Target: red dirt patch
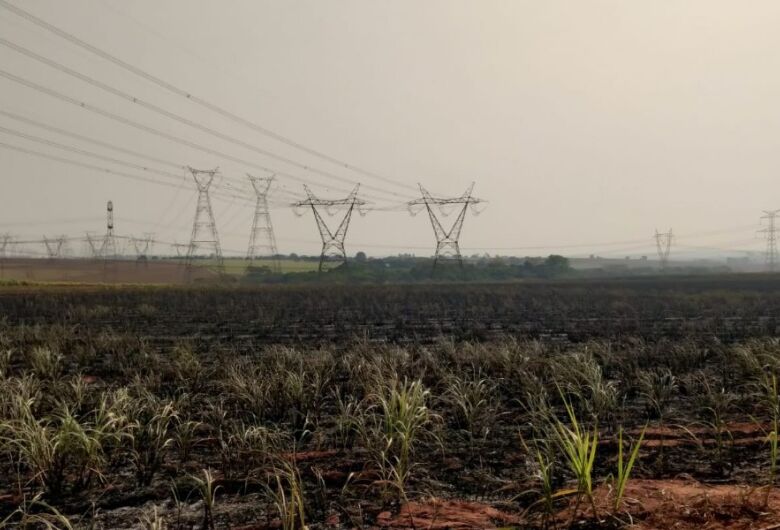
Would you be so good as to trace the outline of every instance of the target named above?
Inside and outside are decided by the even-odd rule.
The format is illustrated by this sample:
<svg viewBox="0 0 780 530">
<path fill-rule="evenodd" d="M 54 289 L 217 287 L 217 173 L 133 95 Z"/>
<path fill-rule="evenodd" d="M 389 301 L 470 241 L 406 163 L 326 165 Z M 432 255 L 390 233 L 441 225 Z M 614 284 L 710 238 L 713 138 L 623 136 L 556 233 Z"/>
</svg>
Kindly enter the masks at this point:
<svg viewBox="0 0 780 530">
<path fill-rule="evenodd" d="M 504 524 L 520 524 L 520 517 L 506 513 L 488 505 L 474 502 L 442 500 L 434 498 L 424 502 L 411 502 L 403 506 L 397 516 L 393 517 L 390 512 L 381 512 L 377 518 L 378 525 L 385 528 L 423 528 L 433 530 L 440 530 L 452 528 L 497 528 L 497 523 Z"/>
<path fill-rule="evenodd" d="M 339 454 L 339 450 L 325 450 L 321 451 L 309 451 L 283 454 L 282 457 L 286 460 L 294 461 L 296 463 L 318 460 L 329 458 L 331 458 Z"/>
<path fill-rule="evenodd" d="M 687 530 L 754 530 L 780 528 L 780 490 L 772 490 L 765 505 L 766 490 L 743 485 L 707 485 L 691 480 L 649 480 L 635 479 L 628 484 L 622 514 L 617 514 L 620 519 L 627 520 L 629 513 L 637 530 L 666 529 Z M 611 496 L 606 486 L 596 492 L 597 504 L 602 517 L 611 512 Z M 571 507 L 558 514 L 559 521 L 568 520 L 571 516 Z M 591 509 L 587 509 L 583 516 L 592 517 Z"/>
<path fill-rule="evenodd" d="M 698 445 L 711 446 L 716 444 L 715 433 L 713 429 L 699 426 L 688 428 L 684 428 L 677 426 L 665 426 L 663 427 L 648 427 L 645 432 L 645 438 L 643 444 L 644 448 L 688 446 L 694 446 Z M 766 440 L 766 433 L 770 430 L 769 426 L 764 426 L 753 423 L 729 423 L 724 427 L 723 438 L 728 445 L 748 446 L 764 444 Z M 642 430 L 635 430 L 629 434 L 637 438 Z"/>
</svg>

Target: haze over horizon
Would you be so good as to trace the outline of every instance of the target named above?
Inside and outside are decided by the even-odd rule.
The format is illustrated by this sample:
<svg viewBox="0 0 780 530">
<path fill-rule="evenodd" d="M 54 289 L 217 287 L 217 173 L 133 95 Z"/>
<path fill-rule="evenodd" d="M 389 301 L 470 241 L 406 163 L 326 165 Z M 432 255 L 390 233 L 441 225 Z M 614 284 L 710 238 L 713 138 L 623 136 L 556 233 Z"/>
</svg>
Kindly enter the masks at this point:
<svg viewBox="0 0 780 530">
<path fill-rule="evenodd" d="M 386 1 L 212 1 L 7 0 L 38 17 L 136 67 L 302 145 L 387 178 L 372 178 L 258 133 L 158 87 L 0 7 L 0 33 L 2 39 L 178 115 L 295 162 L 291 165 L 171 120 L 31 59 L 2 44 L 0 70 L 161 131 L 253 163 L 253 167 L 156 137 L 0 77 L 1 110 L 180 165 L 222 169 L 221 196 L 214 196 L 216 220 L 227 254 L 245 253 L 252 215 L 252 202 L 235 199 L 249 190 L 237 183 L 261 165 L 307 181 L 318 196 L 338 198 L 357 181 L 376 210 L 354 218 L 347 241 L 347 253 L 430 255 L 435 244 L 426 215 L 411 216 L 399 205 L 416 197 L 417 182 L 440 196 L 458 196 L 474 181 L 474 194 L 489 202 L 482 215 L 467 218 L 461 242 L 464 253 L 635 256 L 654 253 L 653 231 L 673 228 L 678 237 L 674 256 L 762 252 L 766 244 L 756 235 L 761 211 L 780 208 L 777 186 L 780 163 L 780 107 L 774 102 L 779 89 L 780 4 L 763 0 L 740 5 L 723 1 L 656 2 Z M 104 231 L 105 201 L 115 202 L 117 233 L 131 236 L 153 231 L 157 240 L 186 242 L 190 235 L 196 192 L 190 176 L 45 130 L 0 114 L 0 142 L 175 185 L 167 186 L 126 178 L 0 148 L 4 187 L 0 197 L 0 230 L 24 238 Z M 298 218 L 286 204 L 303 192 L 300 181 L 280 174 L 272 212 L 280 253 L 319 254 L 318 234 L 310 214 Z M 101 161 L 9 134 L 8 129 L 180 175 L 179 181 Z M 342 181 L 299 167 L 312 166 Z"/>
</svg>

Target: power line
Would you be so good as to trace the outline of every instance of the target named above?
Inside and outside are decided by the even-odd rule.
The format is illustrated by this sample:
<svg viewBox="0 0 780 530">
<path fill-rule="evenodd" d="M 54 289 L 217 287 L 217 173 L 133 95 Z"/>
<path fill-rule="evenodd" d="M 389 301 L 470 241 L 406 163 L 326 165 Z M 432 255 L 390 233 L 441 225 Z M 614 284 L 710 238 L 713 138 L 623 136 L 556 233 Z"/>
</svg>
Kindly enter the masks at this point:
<svg viewBox="0 0 780 530">
<path fill-rule="evenodd" d="M 135 169 L 169 178 L 175 179 L 181 183 L 181 176 L 167 171 L 155 169 L 95 153 L 56 142 L 10 129 L 0 126 L 0 132 L 15 136 L 46 145 L 78 154 L 130 168 Z M 249 197 L 221 191 L 221 195 L 245 201 L 252 201 Z M 282 203 L 277 204 L 281 207 Z M 160 181 L 152 181 L 160 183 Z M 58 161 L 64 161 L 64 159 Z"/>
<path fill-rule="evenodd" d="M 348 184 L 354 183 L 354 181 L 334 174 L 296 161 L 291 158 L 271 152 L 197 122 L 189 119 L 102 82 L 68 67 L 58 62 L 45 57 L 1 37 L 0 44 L 28 57 L 90 85 L 162 116 L 246 149 L 276 160 L 325 177 Z M 398 193 L 373 186 L 365 186 L 375 191 L 399 197 L 405 197 Z"/>
<path fill-rule="evenodd" d="M 106 148 L 115 151 L 124 153 L 133 156 L 146 159 L 156 163 L 178 169 L 185 169 L 185 166 L 161 159 L 136 151 L 121 147 L 102 141 L 56 127 L 10 112 L 4 110 L 0 110 L 0 115 L 52 132 Z"/>
<path fill-rule="evenodd" d="M 114 113 L 68 96 L 62 93 L 18 76 L 4 70 L 0 69 L 0 76 L 17 83 L 45 94 L 62 101 L 134 128 L 179 144 L 252 168 L 271 174 L 278 174 L 306 184 L 306 180 L 294 175 L 269 168 L 238 157 L 233 156 L 165 132 L 155 128 L 123 117 Z M 331 189 L 343 191 L 341 188 L 331 187 Z"/>
<path fill-rule="evenodd" d="M 172 187 L 177 187 L 175 184 L 127 173 L 90 164 L 56 156 L 2 142 L 0 142 L 0 148 L 8 149 L 43 158 L 100 172 L 144 182 Z"/>
<path fill-rule="evenodd" d="M 11 112 L 0 110 L 0 115 L 7 117 L 20 122 L 81 141 L 93 144 L 111 150 L 132 156 L 149 160 L 158 164 L 185 171 L 187 166 L 166 160 L 133 150 L 122 147 L 57 127 Z M 298 199 L 299 197 L 289 190 L 281 188 L 276 188 L 276 191 L 286 194 L 293 199 Z M 180 175 L 181 180 L 186 180 L 183 175 Z M 237 179 L 231 179 L 232 182 L 238 182 Z M 247 192 L 251 191 L 247 188 Z"/>
<path fill-rule="evenodd" d="M 170 172 L 136 164 L 74 147 L 33 135 L 28 134 L 12 129 L 0 126 L 0 132 L 60 149 L 112 163 L 139 170 L 152 173 L 169 178 L 174 178 L 181 181 L 180 176 Z"/>
<path fill-rule="evenodd" d="M 241 124 L 261 134 L 316 157 L 357 173 L 400 187 L 412 190 L 412 186 L 336 158 L 311 148 L 258 124 L 248 120 L 175 86 L 168 82 L 122 60 L 95 46 L 90 44 L 67 32 L 4 0 L 0 0 L 0 6 L 38 26 L 138 76 L 166 90 L 231 120 Z"/>
</svg>

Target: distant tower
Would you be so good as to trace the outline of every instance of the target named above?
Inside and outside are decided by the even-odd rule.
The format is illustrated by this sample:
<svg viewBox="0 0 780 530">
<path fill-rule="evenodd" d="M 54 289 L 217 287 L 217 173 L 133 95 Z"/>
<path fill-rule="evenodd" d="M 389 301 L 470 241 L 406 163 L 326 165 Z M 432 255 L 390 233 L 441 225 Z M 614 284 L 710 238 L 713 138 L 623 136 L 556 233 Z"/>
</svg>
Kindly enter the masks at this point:
<svg viewBox="0 0 780 530">
<path fill-rule="evenodd" d="M 131 243 L 135 251 L 137 264 L 141 264 L 148 265 L 148 258 L 152 243 L 153 234 L 147 233 L 142 237 L 131 237 Z"/>
<path fill-rule="evenodd" d="M 656 228 L 654 239 L 655 238 L 657 250 L 662 271 L 666 271 L 668 264 L 672 242 L 673 242 L 673 234 L 672 229 L 665 233 L 659 233 Z"/>
<path fill-rule="evenodd" d="M 224 272 L 224 263 L 215 220 L 209 194 L 209 190 L 215 177 L 218 173 L 218 169 L 208 170 L 199 170 L 189 167 L 191 173 L 198 189 L 198 198 L 190 243 L 187 256 L 187 265 L 191 267 L 193 259 L 201 248 L 210 248 L 212 254 L 217 262 L 217 267 L 220 272 Z"/>
<path fill-rule="evenodd" d="M 64 235 L 54 239 L 50 239 L 43 235 L 43 240 L 47 253 L 48 257 L 51 259 L 58 259 L 62 258 L 64 246 L 67 239 Z"/>
<path fill-rule="evenodd" d="M 102 244 L 101 251 L 102 257 L 105 259 L 116 259 L 118 255 L 117 248 L 116 238 L 114 230 L 114 206 L 112 201 L 108 201 L 106 211 L 106 233 Z"/>
<path fill-rule="evenodd" d="M 177 258 L 183 258 L 181 257 L 187 258 L 189 251 L 190 245 L 188 244 L 174 242 L 171 246 L 172 246 L 176 253 Z"/>
<path fill-rule="evenodd" d="M 359 212 L 363 213 L 359 208 L 367 203 L 356 196 L 361 185 L 357 184 L 347 198 L 334 200 L 318 199 L 305 184 L 304 189 L 309 198 L 292 204 L 293 208 L 299 208 L 304 207 L 311 208 L 321 236 L 322 247 L 318 270 L 322 272 L 324 263 L 328 257 L 335 257 L 344 264 L 348 263 L 345 248 L 345 240 L 353 211 L 357 208 Z M 324 208 L 329 213 L 336 207 L 346 208 L 346 212 L 335 232 L 332 232 L 323 218 L 320 210 Z"/>
<path fill-rule="evenodd" d="M 9 234 L 3 234 L 0 238 L 0 277 L 5 277 L 5 262 L 8 256 L 9 248 L 12 243 L 12 236 Z"/>
<path fill-rule="evenodd" d="M 7 258 L 8 253 L 10 249 L 13 239 L 10 234 L 2 234 L 0 237 L 0 258 L 4 259 Z"/>
<path fill-rule="evenodd" d="M 778 255 L 776 231 L 777 231 L 776 222 L 777 215 L 780 214 L 780 209 L 774 210 L 763 211 L 762 220 L 767 219 L 767 227 L 758 232 L 764 234 L 767 244 L 765 255 L 766 264 L 769 272 L 775 272 L 778 261 Z"/>
<path fill-rule="evenodd" d="M 268 204 L 268 193 L 275 177 L 255 177 L 251 175 L 247 175 L 256 194 L 255 210 L 247 255 L 247 260 L 251 262 L 257 257 L 270 257 L 272 261 L 272 268 L 274 272 L 280 272 L 277 247 Z"/>
<path fill-rule="evenodd" d="M 416 215 L 420 208 L 424 208 L 428 213 L 436 238 L 436 247 L 434 261 L 434 269 L 440 260 L 446 258 L 453 258 L 462 267 L 462 257 L 460 252 L 459 241 L 460 236 L 467 211 L 470 206 L 474 213 L 478 213 L 475 206 L 483 201 L 472 196 L 473 182 L 463 195 L 453 198 L 435 198 L 419 184 L 422 197 L 408 203 L 409 210 L 412 215 Z M 442 208 L 449 205 L 457 206 L 458 216 L 449 231 L 444 228 L 434 210 L 438 208 L 442 214 Z"/>
<path fill-rule="evenodd" d="M 86 234 L 86 241 L 88 245 L 91 256 L 95 259 L 99 259 L 101 255 L 102 249 L 102 245 L 97 244 L 101 241 L 94 233 L 88 232 Z"/>
</svg>

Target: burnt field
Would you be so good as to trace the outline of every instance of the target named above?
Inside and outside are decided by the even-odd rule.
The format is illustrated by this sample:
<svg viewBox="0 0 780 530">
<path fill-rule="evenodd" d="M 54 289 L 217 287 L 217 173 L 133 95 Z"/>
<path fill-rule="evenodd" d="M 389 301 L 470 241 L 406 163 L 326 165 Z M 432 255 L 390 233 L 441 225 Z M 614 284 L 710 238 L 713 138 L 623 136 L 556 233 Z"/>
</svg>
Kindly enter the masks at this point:
<svg viewBox="0 0 780 530">
<path fill-rule="evenodd" d="M 344 343 L 358 337 L 374 342 L 403 343 L 431 342 L 443 338 L 484 341 L 508 337 L 552 339 L 575 342 L 592 338 L 613 338 L 628 336 L 652 339 L 695 336 L 714 337 L 726 341 L 777 334 L 780 327 L 780 276 L 733 275 L 713 277 L 639 278 L 622 280 L 538 282 L 534 283 L 438 285 L 434 284 L 371 286 L 360 285 L 286 286 L 254 288 L 98 287 L 93 286 L 31 287 L 10 287 L 0 290 L 0 310 L 8 324 L 75 325 L 81 332 L 105 330 L 132 333 L 150 341 L 163 343 L 189 337 L 205 344 L 212 341 L 251 344 L 323 344 Z"/>
<path fill-rule="evenodd" d="M 0 280 L 26 282 L 70 282 L 75 284 L 79 282 L 111 284 L 183 284 L 190 280 L 207 281 L 216 277 L 215 273 L 204 267 L 196 267 L 189 270 L 180 262 L 160 260 L 143 261 L 126 259 L 120 260 L 103 260 L 76 258 L 58 259 L 13 258 L 3 257 L 0 261 Z"/>
<path fill-rule="evenodd" d="M 353 528 L 779 528 L 780 492 L 777 487 L 780 347 L 780 279 L 766 275 L 473 285 L 263 287 L 258 289 L 67 286 L 8 286 L 0 294 L 0 528 Z"/>
</svg>

